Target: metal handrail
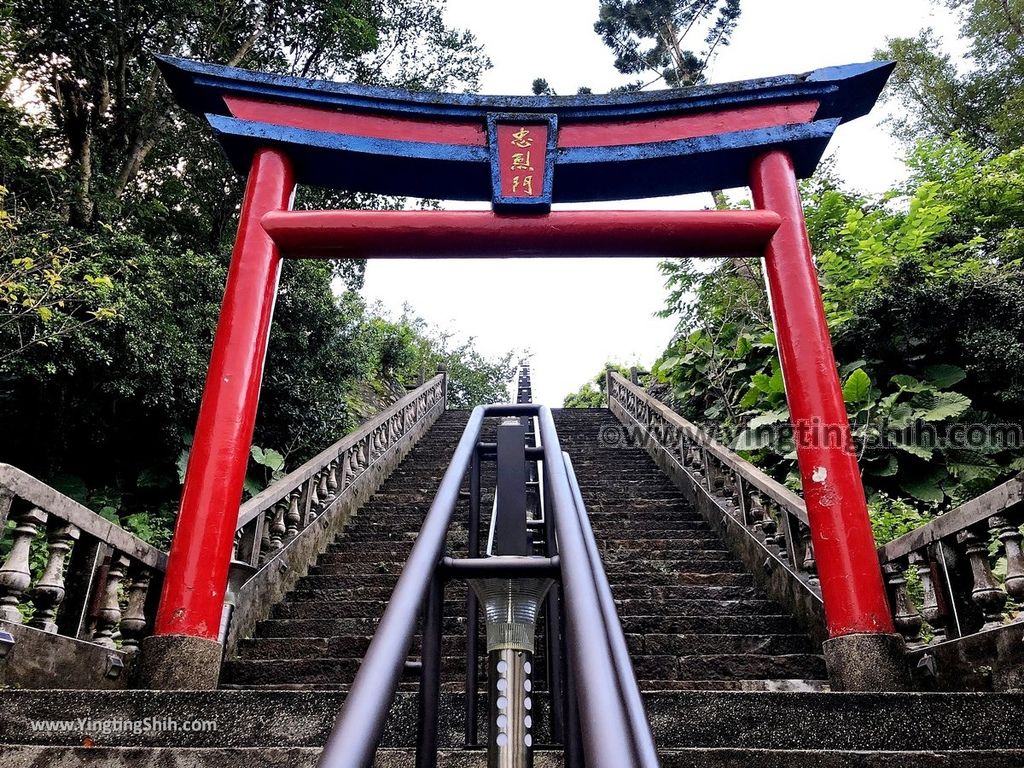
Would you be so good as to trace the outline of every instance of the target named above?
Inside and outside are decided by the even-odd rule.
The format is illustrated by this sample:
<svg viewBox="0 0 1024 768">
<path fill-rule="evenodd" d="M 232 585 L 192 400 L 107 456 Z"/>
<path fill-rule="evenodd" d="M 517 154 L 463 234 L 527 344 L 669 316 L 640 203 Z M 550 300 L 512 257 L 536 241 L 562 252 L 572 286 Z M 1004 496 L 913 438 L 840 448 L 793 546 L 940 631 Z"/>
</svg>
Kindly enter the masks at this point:
<svg viewBox="0 0 1024 768">
<path fill-rule="evenodd" d="M 575 503 L 579 527 L 583 534 L 591 569 L 594 575 L 607 637 L 617 676 L 617 682 L 627 711 L 633 744 L 637 757 L 635 765 L 647 767 L 659 765 L 655 743 L 633 667 L 629 655 L 624 632 L 618 617 L 612 592 L 601 562 L 597 541 L 590 522 L 569 453 L 562 453 Z"/>
<path fill-rule="evenodd" d="M 557 534 L 558 558 L 537 558 L 541 568 L 556 566 L 563 591 L 569 643 L 569 670 L 575 683 L 567 699 L 578 702 L 579 727 L 587 768 L 658 768 L 656 750 L 607 580 L 571 465 L 561 450 L 550 408 L 533 404 L 479 406 L 473 410 L 329 738 L 318 764 L 324 768 L 371 768 L 408 656 L 421 607 L 425 604 L 420 713 L 417 766 L 436 766 L 438 669 L 442 598 L 441 578 L 459 569 L 442 556 L 464 476 L 479 459 L 478 445 L 485 417 L 537 417 L 541 436 L 545 490 L 549 503 L 543 513 Z M 565 741 L 576 737 L 571 717 Z M 479 559 L 472 564 L 476 570 L 487 566 Z"/>
</svg>

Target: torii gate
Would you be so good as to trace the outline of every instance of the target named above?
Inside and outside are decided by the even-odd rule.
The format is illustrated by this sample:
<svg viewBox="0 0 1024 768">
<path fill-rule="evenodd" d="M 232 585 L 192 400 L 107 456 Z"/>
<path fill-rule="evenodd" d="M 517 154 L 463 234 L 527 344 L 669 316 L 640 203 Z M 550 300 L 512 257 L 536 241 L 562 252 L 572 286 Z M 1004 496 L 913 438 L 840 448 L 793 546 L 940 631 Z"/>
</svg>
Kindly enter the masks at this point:
<svg viewBox="0 0 1024 768">
<path fill-rule="evenodd" d="M 878 62 L 816 70 L 807 74 L 661 92 L 569 97 L 500 97 L 412 92 L 270 75 L 182 59 L 162 58 L 159 64 L 179 103 L 208 122 L 234 166 L 248 181 L 152 643 L 219 656 L 218 632 L 238 509 L 250 446 L 282 258 L 440 257 L 557 255 L 700 256 L 763 256 L 787 399 L 799 444 L 797 452 L 830 636 L 852 641 L 851 652 L 883 663 L 896 641 L 866 508 L 797 186 L 797 179 L 812 175 L 837 126 L 869 112 L 894 66 Z M 296 183 L 383 194 L 491 202 L 493 211 L 290 211 Z M 756 211 L 550 211 L 552 203 L 646 198 L 750 185 Z"/>
</svg>

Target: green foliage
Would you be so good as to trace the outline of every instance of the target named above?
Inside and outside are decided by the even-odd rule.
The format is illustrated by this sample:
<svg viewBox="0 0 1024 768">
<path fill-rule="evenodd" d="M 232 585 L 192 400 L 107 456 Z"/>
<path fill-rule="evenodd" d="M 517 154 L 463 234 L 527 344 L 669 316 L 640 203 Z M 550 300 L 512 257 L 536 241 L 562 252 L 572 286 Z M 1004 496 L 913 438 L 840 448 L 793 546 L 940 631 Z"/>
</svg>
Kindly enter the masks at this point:
<svg viewBox="0 0 1024 768">
<path fill-rule="evenodd" d="M 987 159 L 959 138 L 944 142 L 931 139 L 920 142 L 909 158 L 909 183 L 874 200 L 845 191 L 828 172 L 803 188 L 808 225 L 818 259 L 819 279 L 858 455 L 869 495 L 904 500 L 919 511 L 959 502 L 988 488 L 1024 463 L 1024 445 L 1019 444 L 1024 393 L 1024 275 L 1018 223 L 1024 213 L 1024 149 Z M 733 259 L 702 270 L 684 261 L 663 263 L 669 293 L 664 314 L 678 319 L 678 335 L 654 369 L 684 416 L 719 431 L 720 436 L 779 479 L 796 485 L 794 448 L 780 367 L 758 264 Z"/>
<path fill-rule="evenodd" d="M 727 45 L 741 13 L 740 0 L 603 0 L 599 7 L 599 18 L 593 27 L 615 55 L 615 66 L 621 73 L 634 74 L 648 71 L 656 73 L 671 87 L 681 87 L 704 82 L 704 71 L 718 47 Z M 704 49 L 698 53 L 684 47 L 688 42 L 687 37 L 698 31 L 704 33 Z"/>
<path fill-rule="evenodd" d="M 868 508 L 875 540 L 879 545 L 883 545 L 925 524 L 934 516 L 933 511 L 922 511 L 918 506 L 882 493 L 878 493 L 869 501 Z"/>
<path fill-rule="evenodd" d="M 292 4 L 285 10 L 256 0 L 96 4 L 15 0 L 0 7 L 0 339 L 0 430 L 19 439 L 4 441 L 0 457 L 47 481 L 73 475 L 78 498 L 152 542 L 167 544 L 209 358 L 243 186 L 204 125 L 176 107 L 155 66 L 154 53 L 190 56 L 275 72 L 435 90 L 473 90 L 488 61 L 470 34 L 445 25 L 443 0 L 360 0 Z M 453 344 L 421 325 L 392 324 L 368 310 L 360 296 L 362 262 L 288 262 L 284 265 L 257 420 L 256 445 L 250 465 L 251 493 L 340 437 L 370 411 L 388 405 L 416 380 L 416 364 L 448 362 L 465 403 L 492 396 L 500 362 L 481 356 L 472 343 Z M 302 188 L 296 197 L 298 207 L 399 207 L 401 200 Z M 367 407 L 357 412 L 348 405 L 357 400 Z"/>
<path fill-rule="evenodd" d="M 624 376 L 628 377 L 630 372 L 628 367 L 616 363 L 608 362 L 603 370 L 590 381 L 585 382 L 575 393 L 568 394 L 564 399 L 563 408 L 601 408 L 607 404 L 607 369 L 612 369 Z"/>
<path fill-rule="evenodd" d="M 594 384 L 590 382 L 585 382 L 577 392 L 568 394 L 564 399 L 563 408 L 599 408 L 604 406 L 606 402 L 606 395 Z"/>
<path fill-rule="evenodd" d="M 916 37 L 891 39 L 885 49 L 876 52 L 876 57 L 898 61 L 898 67 L 890 81 L 889 93 L 904 108 L 892 122 L 894 136 L 912 139 L 925 134 L 947 140 L 958 134 L 975 147 L 995 151 L 1009 151 L 1024 144 L 1024 130 L 1020 119 L 1024 105 L 1024 3 L 1019 0 L 945 0 L 944 4 L 959 13 L 961 38 L 967 43 L 969 60 L 966 68 L 958 66 L 931 29 L 922 30 Z"/>
</svg>

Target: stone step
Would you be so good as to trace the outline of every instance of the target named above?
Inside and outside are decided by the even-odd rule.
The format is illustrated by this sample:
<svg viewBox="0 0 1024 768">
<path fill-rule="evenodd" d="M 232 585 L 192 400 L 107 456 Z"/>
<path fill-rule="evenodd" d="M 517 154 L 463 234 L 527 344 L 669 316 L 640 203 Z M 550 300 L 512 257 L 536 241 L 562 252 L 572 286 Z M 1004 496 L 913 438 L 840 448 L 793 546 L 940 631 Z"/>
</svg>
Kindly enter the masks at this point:
<svg viewBox="0 0 1024 768">
<path fill-rule="evenodd" d="M 668 616 L 658 614 L 645 616 L 623 616 L 620 623 L 627 634 L 735 634 L 740 635 L 787 634 L 797 631 L 792 617 L 780 614 L 699 616 Z M 328 637 L 339 635 L 369 635 L 375 631 L 379 617 L 339 618 L 319 616 L 312 618 L 274 618 L 259 622 L 256 635 L 261 638 Z M 465 620 L 449 616 L 444 623 L 445 634 L 465 635 Z"/>
<path fill-rule="evenodd" d="M 861 751 L 692 749 L 688 750 L 661 750 L 658 755 L 662 768 L 748 768 L 753 765 L 763 768 L 948 768 L 1020 768 L 1024 763 L 1024 750 L 988 750 L 945 752 L 926 751 L 865 754 Z M 248 768 L 316 768 L 320 748 L 261 748 L 229 747 L 198 749 L 49 747 L 17 746 L 5 751 L 5 765 L 11 768 L 78 768 L 95 765 L 117 768 L 220 768 L 242 764 Z M 438 768 L 486 768 L 487 755 L 479 750 L 443 750 L 438 753 Z M 416 768 L 416 755 L 412 749 L 383 749 L 378 751 L 372 768 Z M 534 753 L 534 768 L 561 768 L 564 764 L 560 751 L 543 750 Z"/>
<path fill-rule="evenodd" d="M 685 657 L 713 654 L 744 654 L 761 653 L 774 655 L 806 654 L 812 652 L 812 644 L 806 635 L 796 633 L 778 634 L 662 634 L 643 634 L 627 635 L 627 641 L 631 640 L 631 653 Z"/>
<path fill-rule="evenodd" d="M 775 634 L 698 634 L 662 635 L 650 634 L 626 634 L 627 645 L 632 655 L 668 656 L 685 657 L 709 654 L 741 654 L 762 653 L 774 656 L 811 653 L 812 645 L 806 636 L 797 633 Z M 322 636 L 263 637 L 241 641 L 239 649 L 242 659 L 279 659 L 309 657 L 323 658 L 340 657 L 362 658 L 372 639 L 372 633 Z M 457 656 L 464 653 L 466 640 L 463 632 L 446 634 L 442 643 L 442 655 Z M 417 658 L 419 654 L 418 636 L 410 649 L 410 658 Z M 542 641 L 538 640 L 538 648 L 542 648 Z"/>
<path fill-rule="evenodd" d="M 625 633 L 630 634 L 682 635 L 687 634 L 765 634 L 788 633 L 796 631 L 796 626 L 792 617 L 778 613 L 763 612 L 758 614 L 748 615 L 727 614 L 713 615 L 667 615 L 663 613 L 644 615 L 620 615 L 620 621 Z"/>
<path fill-rule="evenodd" d="M 302 657 L 278 659 L 238 659 L 225 662 L 222 677 L 223 682 L 246 685 L 273 684 L 300 684 L 309 685 L 334 684 L 350 684 L 361 666 L 361 657 Z M 441 679 L 447 681 L 464 681 L 465 673 L 464 656 L 451 656 L 441 658 Z M 482 687 L 486 684 L 486 660 L 481 659 L 478 668 L 478 679 Z M 404 678 L 414 683 L 418 678 L 418 670 L 407 669 Z M 533 679 L 538 689 L 543 688 L 543 674 L 536 674 Z"/>
<path fill-rule="evenodd" d="M 666 658 L 675 659 L 675 679 L 686 680 L 793 679 L 827 679 L 823 656 L 813 654 L 768 655 L 763 653 L 744 654 L 709 654 L 681 657 L 639 657 L 639 659 Z M 667 670 L 657 675 L 646 675 L 641 665 L 636 672 L 637 676 L 647 679 L 672 679 Z"/>
<path fill-rule="evenodd" d="M 861 694 L 818 692 L 710 692 L 676 691 L 644 694 L 645 702 L 659 747 L 666 750 L 748 750 L 776 751 L 780 750 L 888 752 L 1024 751 L 1024 697 L 1013 694 Z M 6 690 L 0 693 L 0 744 L 80 746 L 88 733 L 73 725 L 63 732 L 45 732 L 32 727 L 32 721 L 136 721 L 148 717 L 180 722 L 202 719 L 216 721 L 216 730 L 183 732 L 164 729 L 121 729 L 116 732 L 91 734 L 96 748 L 113 747 L 321 747 L 344 700 L 343 692 L 255 691 L 63 691 L 59 697 L 48 691 Z M 386 747 L 408 747 L 413 744 L 418 700 L 414 692 L 397 693 L 382 743 Z M 444 692 L 441 698 L 441 745 L 453 749 L 461 744 L 463 696 Z M 538 693 L 535 704 L 538 743 L 543 743 L 547 708 L 546 697 Z M 859 766 L 913 764 L 873 762 L 863 754 Z M 4 767 L 10 765 L 10 748 L 4 747 Z M 746 765 L 763 765 L 752 758 Z M 963 765 L 954 759 L 947 767 Z"/>
<path fill-rule="evenodd" d="M 713 600 L 750 599 L 759 597 L 761 593 L 752 586 L 687 585 L 665 586 L 625 585 L 614 584 L 613 593 L 616 598 L 622 600 L 671 601 L 691 599 Z M 358 600 L 386 600 L 393 594 L 394 584 L 370 585 L 329 576 L 305 576 L 296 589 L 289 593 L 287 599 L 292 602 L 319 601 L 332 602 L 351 599 Z M 454 594 L 459 584 L 450 583 L 445 592 L 449 595 Z"/>
</svg>

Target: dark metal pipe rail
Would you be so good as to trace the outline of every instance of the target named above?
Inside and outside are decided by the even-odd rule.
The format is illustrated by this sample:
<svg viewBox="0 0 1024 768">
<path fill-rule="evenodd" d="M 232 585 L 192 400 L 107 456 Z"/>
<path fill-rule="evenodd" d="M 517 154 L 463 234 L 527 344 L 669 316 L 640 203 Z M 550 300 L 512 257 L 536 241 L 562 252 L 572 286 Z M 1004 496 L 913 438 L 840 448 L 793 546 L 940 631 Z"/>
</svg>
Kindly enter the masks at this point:
<svg viewBox="0 0 1024 768">
<path fill-rule="evenodd" d="M 473 411 L 417 538 L 379 624 L 319 761 L 322 768 L 370 768 L 398 685 L 416 628 L 417 619 L 432 583 L 435 570 L 442 556 L 447 533 L 451 523 L 463 477 L 475 451 L 484 416 L 484 408 L 478 407 Z"/>
<path fill-rule="evenodd" d="M 553 726 L 562 733 L 568 768 L 658 768 L 656 750 L 608 583 L 570 461 L 561 450 L 550 409 L 534 404 L 483 406 L 474 409 L 326 745 L 318 764 L 324 768 L 370 768 L 405 665 L 421 609 L 425 604 L 416 768 L 435 768 L 437 760 L 441 638 L 444 579 L 495 576 L 555 575 L 562 586 L 562 600 L 548 601 L 548 651 L 561 656 L 560 613 L 565 619 L 569 666 L 563 671 L 560 657 L 553 660 L 551 679 Z M 531 417 L 539 422 L 544 486 L 545 557 L 479 558 L 479 491 L 480 435 L 485 417 Z M 459 488 L 467 471 L 471 471 L 469 558 L 457 559 L 444 556 L 445 542 L 459 496 Z M 467 638 L 467 746 L 476 744 L 476 714 L 477 604 L 471 597 L 466 606 L 471 618 Z"/>
</svg>

